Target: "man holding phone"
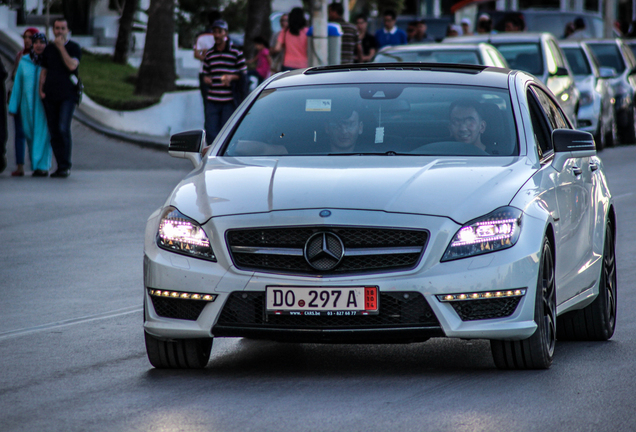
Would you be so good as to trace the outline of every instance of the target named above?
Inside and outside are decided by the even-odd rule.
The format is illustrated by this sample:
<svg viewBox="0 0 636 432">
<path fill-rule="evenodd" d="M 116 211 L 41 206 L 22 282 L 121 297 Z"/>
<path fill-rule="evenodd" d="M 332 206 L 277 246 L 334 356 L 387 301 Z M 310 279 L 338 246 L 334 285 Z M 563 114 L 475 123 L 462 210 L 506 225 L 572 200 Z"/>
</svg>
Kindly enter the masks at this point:
<svg viewBox="0 0 636 432">
<path fill-rule="evenodd" d="M 223 20 L 216 20 L 211 27 L 215 42 L 214 46 L 207 51 L 205 57 L 203 71 L 204 76 L 203 81 L 208 87 L 207 96 L 205 102 L 206 106 L 205 113 L 205 126 L 207 145 L 212 142 L 235 109 L 234 96 L 232 89 L 232 81 L 239 80 L 246 71 L 246 64 L 242 51 L 234 47 L 228 37 L 228 24 Z"/>
<path fill-rule="evenodd" d="M 81 49 L 78 44 L 68 39 L 69 28 L 66 19 L 60 17 L 54 21 L 53 28 L 55 39 L 45 49 L 42 55 L 42 71 L 40 79 L 40 95 L 44 104 L 51 141 L 51 145 L 57 164 L 57 169 L 50 177 L 66 178 L 70 175 L 72 142 L 71 135 L 71 123 L 74 111 L 79 100 L 78 83 L 79 79 L 78 68 L 81 57 Z"/>
</svg>

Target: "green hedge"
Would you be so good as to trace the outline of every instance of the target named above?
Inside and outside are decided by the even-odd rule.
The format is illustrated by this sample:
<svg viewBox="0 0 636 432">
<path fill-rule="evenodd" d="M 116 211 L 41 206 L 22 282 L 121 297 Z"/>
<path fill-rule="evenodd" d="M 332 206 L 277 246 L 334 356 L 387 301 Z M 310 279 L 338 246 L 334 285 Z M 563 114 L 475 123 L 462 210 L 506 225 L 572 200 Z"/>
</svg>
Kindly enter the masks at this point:
<svg viewBox="0 0 636 432">
<path fill-rule="evenodd" d="M 133 110 L 145 108 L 159 102 L 160 98 L 134 95 L 137 69 L 129 65 L 114 64 L 110 55 L 95 54 L 85 51 L 82 54 L 80 70 L 80 75 L 83 81 L 85 94 L 97 103 L 111 109 L 118 110 Z"/>
</svg>

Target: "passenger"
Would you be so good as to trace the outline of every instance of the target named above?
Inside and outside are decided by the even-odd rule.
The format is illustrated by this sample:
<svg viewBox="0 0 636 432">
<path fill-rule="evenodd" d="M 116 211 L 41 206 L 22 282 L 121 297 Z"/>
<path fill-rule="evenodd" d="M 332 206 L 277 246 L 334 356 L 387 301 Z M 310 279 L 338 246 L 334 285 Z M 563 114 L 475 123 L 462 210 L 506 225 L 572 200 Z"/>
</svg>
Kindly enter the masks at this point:
<svg viewBox="0 0 636 432">
<path fill-rule="evenodd" d="M 452 103 L 450 107 L 450 121 L 449 126 L 451 137 L 456 141 L 473 145 L 486 152 L 486 145 L 482 142 L 481 138 L 486 129 L 486 123 L 481 113 L 481 106 L 476 100 L 468 99 L 461 99 Z"/>
<path fill-rule="evenodd" d="M 21 57 L 15 76 L 15 81 L 9 104 L 9 113 L 14 115 L 19 112 L 23 131 L 29 151 L 33 172 L 32 177 L 48 177 L 51 164 L 51 142 L 43 101 L 37 96 L 42 70 L 40 62 L 47 43 L 45 33 L 37 33 L 32 36 L 32 46 L 31 53 Z"/>
<path fill-rule="evenodd" d="M 349 153 L 354 151 L 358 138 L 363 133 L 363 123 L 356 108 L 347 109 L 334 116 L 325 125 L 325 131 L 329 139 L 329 153 Z"/>
</svg>

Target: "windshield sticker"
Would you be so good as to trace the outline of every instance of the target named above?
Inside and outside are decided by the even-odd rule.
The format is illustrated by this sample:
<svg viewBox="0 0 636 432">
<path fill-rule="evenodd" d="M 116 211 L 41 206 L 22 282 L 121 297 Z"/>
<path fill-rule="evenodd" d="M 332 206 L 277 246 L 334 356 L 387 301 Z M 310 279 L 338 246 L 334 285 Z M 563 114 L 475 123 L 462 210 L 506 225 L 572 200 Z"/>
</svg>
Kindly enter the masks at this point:
<svg viewBox="0 0 636 432">
<path fill-rule="evenodd" d="M 305 107 L 306 112 L 331 112 L 331 99 L 307 99 L 306 102 L 306 109 Z"/>
<path fill-rule="evenodd" d="M 375 131 L 375 143 L 383 143 L 384 141 L 384 127 L 377 127 Z"/>
</svg>

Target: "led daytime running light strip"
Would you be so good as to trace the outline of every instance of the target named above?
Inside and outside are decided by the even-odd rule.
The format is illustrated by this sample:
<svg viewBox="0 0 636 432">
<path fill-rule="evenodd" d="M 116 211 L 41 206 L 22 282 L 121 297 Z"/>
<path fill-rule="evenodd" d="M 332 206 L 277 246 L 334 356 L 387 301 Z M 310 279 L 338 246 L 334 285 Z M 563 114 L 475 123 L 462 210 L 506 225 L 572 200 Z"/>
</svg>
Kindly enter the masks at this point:
<svg viewBox="0 0 636 432">
<path fill-rule="evenodd" d="M 208 294 L 192 293 L 172 291 L 166 290 L 148 289 L 148 291 L 151 296 L 169 298 L 177 299 L 196 300 L 212 302 L 217 298 L 217 294 Z"/>
<path fill-rule="evenodd" d="M 497 291 L 466 293 L 453 294 L 437 295 L 438 300 L 443 302 L 464 301 L 476 300 L 493 299 L 501 298 L 520 297 L 526 295 L 526 289 L 514 289 L 516 290 Z"/>
</svg>

